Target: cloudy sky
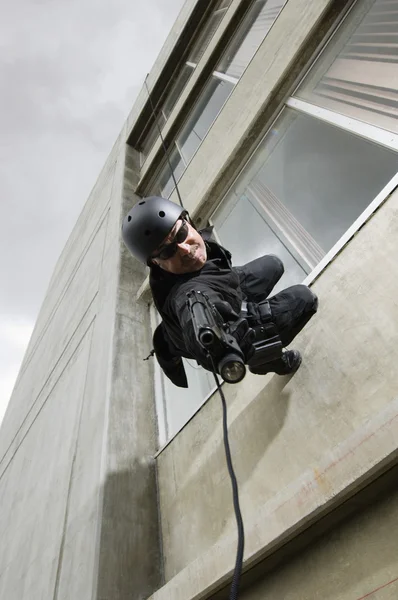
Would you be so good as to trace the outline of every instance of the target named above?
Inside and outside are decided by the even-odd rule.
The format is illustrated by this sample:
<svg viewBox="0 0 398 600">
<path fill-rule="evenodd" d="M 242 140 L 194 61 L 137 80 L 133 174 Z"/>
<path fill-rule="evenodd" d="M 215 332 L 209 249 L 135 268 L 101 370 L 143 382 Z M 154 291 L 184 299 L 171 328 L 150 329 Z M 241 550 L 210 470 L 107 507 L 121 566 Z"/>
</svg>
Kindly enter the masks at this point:
<svg viewBox="0 0 398 600">
<path fill-rule="evenodd" d="M 185 0 L 29 0 L 4 3 L 0 17 L 0 198 L 1 204 L 0 239 L 0 423 L 3 415 L 53 269 L 58 257 L 121 127 Z"/>
</svg>

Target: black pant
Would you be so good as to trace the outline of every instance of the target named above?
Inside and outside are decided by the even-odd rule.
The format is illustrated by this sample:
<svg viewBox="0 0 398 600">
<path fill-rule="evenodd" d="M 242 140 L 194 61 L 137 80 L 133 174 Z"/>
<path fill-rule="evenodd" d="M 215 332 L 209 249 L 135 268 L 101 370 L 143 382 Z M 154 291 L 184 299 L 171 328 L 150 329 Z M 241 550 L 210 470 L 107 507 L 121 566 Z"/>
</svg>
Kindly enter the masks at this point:
<svg viewBox="0 0 398 600">
<path fill-rule="evenodd" d="M 239 276 L 241 288 L 246 300 L 258 303 L 268 298 L 274 324 L 277 328 L 283 346 L 288 346 L 316 312 L 318 307 L 318 298 L 306 285 L 294 285 L 280 292 L 269 298 L 268 297 L 272 290 L 283 274 L 284 268 L 282 261 L 274 255 L 266 255 L 235 269 Z M 269 372 L 281 367 L 281 359 L 269 363 Z"/>
</svg>

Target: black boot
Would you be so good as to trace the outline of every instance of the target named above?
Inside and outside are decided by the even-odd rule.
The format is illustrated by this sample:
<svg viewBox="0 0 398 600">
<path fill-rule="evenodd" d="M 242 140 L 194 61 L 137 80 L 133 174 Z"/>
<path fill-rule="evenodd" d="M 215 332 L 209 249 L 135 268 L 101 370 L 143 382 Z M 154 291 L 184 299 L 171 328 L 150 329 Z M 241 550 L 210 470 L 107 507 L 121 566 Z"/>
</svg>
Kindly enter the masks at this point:
<svg viewBox="0 0 398 600">
<path fill-rule="evenodd" d="M 295 350 L 288 350 L 283 352 L 282 357 L 277 360 L 253 367 L 249 367 L 249 371 L 254 374 L 262 375 L 273 372 L 279 375 L 286 375 L 295 373 L 299 368 L 302 361 L 302 357 L 299 351 Z"/>
</svg>

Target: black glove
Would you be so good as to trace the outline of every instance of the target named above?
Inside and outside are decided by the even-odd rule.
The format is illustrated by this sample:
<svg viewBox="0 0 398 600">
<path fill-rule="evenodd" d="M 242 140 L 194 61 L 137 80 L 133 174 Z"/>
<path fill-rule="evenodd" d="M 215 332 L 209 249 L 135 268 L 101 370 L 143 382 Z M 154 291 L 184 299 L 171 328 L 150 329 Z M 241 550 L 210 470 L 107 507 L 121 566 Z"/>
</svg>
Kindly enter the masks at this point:
<svg viewBox="0 0 398 600">
<path fill-rule="evenodd" d="M 253 344 L 255 337 L 255 332 L 249 325 L 246 319 L 240 317 L 230 306 L 227 302 L 216 302 L 214 305 L 226 323 L 226 331 L 234 337 L 242 351 L 245 363 L 252 357 L 255 351 Z"/>
<path fill-rule="evenodd" d="M 244 361 L 247 362 L 253 355 L 255 351 L 253 344 L 255 338 L 255 334 L 254 330 L 250 328 L 246 319 L 240 317 L 231 307 L 226 301 L 216 301 L 213 305 L 220 314 L 224 330 L 234 338 L 242 352 Z M 213 371 L 213 361 L 217 362 L 223 357 L 219 356 L 210 357 L 208 352 L 198 343 L 195 335 L 192 320 L 189 320 L 183 329 L 184 341 L 187 349 L 202 367 L 209 371 Z M 225 352 L 228 352 L 226 347 Z"/>
</svg>

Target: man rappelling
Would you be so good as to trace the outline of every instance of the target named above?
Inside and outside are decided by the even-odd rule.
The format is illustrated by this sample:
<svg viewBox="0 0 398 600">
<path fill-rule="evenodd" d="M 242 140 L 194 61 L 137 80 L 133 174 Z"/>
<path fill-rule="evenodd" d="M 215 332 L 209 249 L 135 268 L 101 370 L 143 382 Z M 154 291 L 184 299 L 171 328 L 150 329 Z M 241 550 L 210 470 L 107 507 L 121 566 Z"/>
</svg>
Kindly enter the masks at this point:
<svg viewBox="0 0 398 600">
<path fill-rule="evenodd" d="M 232 267 L 230 253 L 211 238 L 212 228 L 198 230 L 184 208 L 162 197 L 145 197 L 131 209 L 123 220 L 122 233 L 125 244 L 133 256 L 150 267 L 150 285 L 155 305 L 162 319 L 153 336 L 154 351 L 160 366 L 168 378 L 178 387 L 188 387 L 182 357 L 194 359 L 208 371 L 215 368 L 207 349 L 199 343 L 192 310 L 187 299 L 191 293 L 201 293 L 221 324 L 231 348 L 235 348 L 252 373 L 260 375 L 272 372 L 281 375 L 293 374 L 300 367 L 302 356 L 296 349 L 285 349 L 317 311 L 318 298 L 306 285 L 294 285 L 270 297 L 272 290 L 284 272 L 283 263 L 274 255 L 265 255 L 242 266 Z"/>
</svg>

